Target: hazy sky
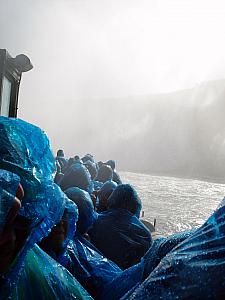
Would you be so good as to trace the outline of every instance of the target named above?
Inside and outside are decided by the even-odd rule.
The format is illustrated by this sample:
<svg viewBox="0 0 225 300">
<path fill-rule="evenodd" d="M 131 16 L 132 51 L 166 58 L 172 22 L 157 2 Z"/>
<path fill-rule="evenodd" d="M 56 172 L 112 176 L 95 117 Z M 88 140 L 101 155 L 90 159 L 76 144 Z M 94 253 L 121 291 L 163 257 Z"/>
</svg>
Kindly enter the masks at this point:
<svg viewBox="0 0 225 300">
<path fill-rule="evenodd" d="M 19 117 L 39 125 L 48 132 L 55 149 L 61 145 L 70 154 L 74 151 L 69 146 L 71 136 L 78 141 L 74 147 L 78 152 L 84 149 L 88 152 L 92 145 L 88 145 L 88 139 L 84 143 L 82 137 L 83 132 L 88 137 L 97 137 L 100 126 L 109 125 L 105 130 L 111 131 L 109 116 L 113 119 L 113 114 L 117 114 L 116 109 L 108 111 L 107 122 L 101 121 L 98 125 L 98 114 L 101 113 L 102 103 L 93 111 L 89 112 L 90 100 L 100 98 L 127 97 L 123 100 L 129 105 L 129 96 L 148 95 L 166 93 L 194 87 L 202 82 L 225 78 L 225 0 L 219 0 L 0 0 L 0 48 L 7 48 L 13 56 L 23 52 L 29 56 L 34 66 L 33 70 L 23 76 L 19 102 Z M 135 133 L 135 124 L 128 123 L 126 132 L 129 136 L 129 128 Z M 145 124 L 145 120 L 140 120 L 140 124 Z M 212 101 L 214 96 L 209 95 Z M 94 115 L 96 120 L 90 118 Z"/>
<path fill-rule="evenodd" d="M 7 48 L 14 56 L 20 52 L 26 52 L 32 60 L 35 67 L 33 74 L 29 74 L 29 84 L 34 91 L 34 80 L 38 80 L 44 92 L 50 89 L 53 96 L 73 93 L 74 97 L 104 97 L 159 93 L 188 88 L 202 81 L 223 78 L 225 77 L 225 1 L 219 0 L 95 0 L 0 0 L 1 6 L 0 15 L 1 35 L 0 40 L 2 48 Z M 28 91 L 31 87 L 26 87 L 27 95 L 33 94 Z M 58 88 L 52 93 L 52 87 Z"/>
</svg>

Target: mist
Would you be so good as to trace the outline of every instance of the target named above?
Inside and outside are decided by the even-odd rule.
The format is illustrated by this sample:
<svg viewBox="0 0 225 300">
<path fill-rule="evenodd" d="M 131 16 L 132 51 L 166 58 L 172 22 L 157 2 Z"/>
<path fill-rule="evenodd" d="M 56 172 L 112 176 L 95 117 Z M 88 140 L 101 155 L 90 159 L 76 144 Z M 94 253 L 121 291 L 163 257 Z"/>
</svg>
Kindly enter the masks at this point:
<svg viewBox="0 0 225 300">
<path fill-rule="evenodd" d="M 29 56 L 34 66 L 33 70 L 23 75 L 19 98 L 18 117 L 40 126 L 49 135 L 54 153 L 59 148 L 63 148 L 67 157 L 92 153 L 97 160 L 115 159 L 120 170 L 218 180 L 224 180 L 223 166 L 225 161 L 225 130 L 223 112 L 225 108 L 225 44 L 224 40 L 225 8 L 223 1 L 179 0 L 160 1 L 116 0 L 95 0 L 44 0 L 39 1 L 29 0 L 0 0 L 0 48 L 6 48 L 13 57 L 22 52 Z"/>
</svg>

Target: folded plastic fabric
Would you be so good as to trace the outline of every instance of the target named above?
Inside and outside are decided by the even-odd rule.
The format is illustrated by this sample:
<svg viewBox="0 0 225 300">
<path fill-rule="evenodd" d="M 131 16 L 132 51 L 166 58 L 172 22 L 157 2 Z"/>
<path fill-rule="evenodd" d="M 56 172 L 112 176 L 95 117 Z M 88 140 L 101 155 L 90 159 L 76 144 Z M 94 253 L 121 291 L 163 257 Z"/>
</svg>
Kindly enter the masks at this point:
<svg viewBox="0 0 225 300">
<path fill-rule="evenodd" d="M 67 254 L 67 247 L 69 243 L 73 238 L 75 233 L 76 227 L 76 223 L 78 219 L 78 209 L 75 203 L 67 198 L 63 207 L 64 210 L 62 218 L 60 221 L 62 221 L 66 222 L 66 226 L 62 229 L 64 230 L 65 228 L 65 233 L 63 230 L 63 240 L 61 237 L 61 228 L 59 229 L 56 228 L 56 232 L 53 232 L 53 236 L 51 235 L 48 236 L 42 239 L 40 243 L 38 245 L 49 255 L 57 261 L 64 266 L 66 266 L 69 264 L 70 260 L 69 256 Z M 58 244 L 57 243 L 57 248 L 56 248 L 55 243 L 55 239 L 60 239 L 62 243 Z M 58 249 L 57 250 L 57 254 L 56 254 L 55 249 Z M 59 244 L 61 249 L 59 249 Z M 52 228 L 55 229 L 55 227 Z"/>
<path fill-rule="evenodd" d="M 121 269 L 125 269 L 139 262 L 142 256 L 147 252 L 150 247 L 152 243 L 151 235 L 149 231 L 141 222 L 137 217 L 128 211 L 124 209 L 118 209 L 114 208 L 99 214 L 98 218 L 91 229 L 89 230 L 89 234 L 91 238 L 91 241 L 95 246 L 98 249 L 102 252 L 104 256 L 116 263 Z"/>
<path fill-rule="evenodd" d="M 62 266 L 49 256 L 36 245 L 27 253 L 22 272 L 17 284 L 13 289 L 10 299 L 15 300 L 29 300 L 56 299 L 54 300 L 63 299 L 93 299 L 84 289 L 74 277 Z M 1 291 L 0 299 L 9 299 L 4 297 L 4 292 Z"/>
<path fill-rule="evenodd" d="M 73 238 L 76 230 L 76 226 L 78 219 L 78 208 L 76 204 L 72 201 L 68 199 L 67 198 L 65 205 L 65 209 L 63 215 L 63 220 L 67 221 L 67 234 L 63 244 L 63 248 L 66 248 L 68 244 Z"/>
<path fill-rule="evenodd" d="M 11 194 L 15 196 L 20 182 L 20 177 L 17 175 L 11 172 L 6 170 L 0 169 L 0 187 L 5 190 Z"/>
<path fill-rule="evenodd" d="M 86 167 L 83 164 L 79 163 L 74 163 L 65 173 L 63 177 L 59 182 L 60 187 L 63 191 L 69 188 L 73 187 L 77 187 L 82 189 L 90 193 L 93 191 L 93 185 L 90 174 Z"/>
<path fill-rule="evenodd" d="M 223 200 L 220 206 L 202 226 L 193 232 L 190 236 L 180 243 L 162 259 L 158 266 L 154 269 L 146 280 L 130 294 L 125 295 L 122 299 L 199 299 L 225 299 L 225 211 L 225 201 Z"/>
<path fill-rule="evenodd" d="M 12 207 L 14 200 L 20 181 L 20 180 L 19 176 L 8 171 L 0 169 L 0 233 L 1 233 L 5 224 L 6 218 L 11 207 Z"/>
</svg>

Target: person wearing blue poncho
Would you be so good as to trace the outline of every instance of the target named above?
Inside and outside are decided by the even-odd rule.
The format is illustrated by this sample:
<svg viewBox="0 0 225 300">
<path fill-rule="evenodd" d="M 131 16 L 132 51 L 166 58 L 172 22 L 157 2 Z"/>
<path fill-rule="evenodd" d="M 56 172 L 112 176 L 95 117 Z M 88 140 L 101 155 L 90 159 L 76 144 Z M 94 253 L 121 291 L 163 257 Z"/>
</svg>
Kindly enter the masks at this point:
<svg viewBox="0 0 225 300">
<path fill-rule="evenodd" d="M 4 169 L 17 174 L 24 189 L 24 194 L 19 211 L 13 222 L 15 237 L 15 244 L 10 248 L 15 250 L 13 254 L 13 260 L 1 275 L 0 288 L 0 299 L 13 299 L 20 300 L 33 299 L 37 300 L 48 299 L 92 299 L 88 294 L 68 271 L 51 258 L 36 245 L 62 217 L 67 197 L 53 181 L 53 174 L 55 171 L 55 161 L 49 146 L 49 141 L 45 134 L 37 127 L 18 119 L 11 119 L 0 116 L 0 168 Z M 11 201 L 12 197 L 5 197 L 5 193 L 0 193 L 0 203 L 1 211 L 0 218 L 2 233 L 0 237 L 2 243 L 2 235 L 5 231 L 4 222 L 7 226 L 7 214 L 11 208 Z M 17 234 L 22 228 L 25 230 L 24 239 L 19 241 L 19 248 L 17 244 L 19 236 Z M 16 180 L 13 176 L 8 186 L 15 186 Z M 6 185 L 0 182 L 0 191 Z M 15 193 L 14 189 L 13 196 L 20 194 L 22 199 L 22 193 Z"/>
<path fill-rule="evenodd" d="M 88 153 L 88 155 L 87 153 L 84 157 L 83 156 L 81 160 L 84 162 L 82 163 L 84 163 L 88 161 L 94 162 L 94 158 L 93 155 L 92 155 Z"/>
<path fill-rule="evenodd" d="M 117 183 L 113 181 L 109 180 L 111 181 L 106 181 L 97 193 L 97 195 L 96 208 L 97 212 L 102 212 L 107 210 L 108 208 L 108 198 L 109 198 L 111 194 L 117 186 Z"/>
<path fill-rule="evenodd" d="M 113 175 L 112 180 L 118 184 L 122 184 L 121 178 L 120 177 L 115 168 L 115 161 L 113 160 L 108 160 L 105 164 L 110 166 L 111 167 L 113 171 Z"/>
<path fill-rule="evenodd" d="M 69 198 L 75 203 L 74 206 L 79 208 L 72 211 L 70 204 L 70 214 L 67 207 L 64 213 L 65 214 L 69 215 L 70 223 L 70 227 L 76 223 L 70 219 L 72 218 L 77 220 L 76 227 L 76 231 L 70 240 L 62 240 L 62 234 L 60 222 L 52 231 L 47 238 L 42 241 L 40 245 L 43 249 L 69 270 L 75 277 L 86 289 L 89 293 L 97 299 L 101 293 L 105 285 L 109 284 L 115 277 L 122 273 L 122 270 L 115 264 L 109 260 L 108 260 L 84 237 L 88 230 L 92 225 L 97 216 L 96 212 L 94 210 L 93 204 L 89 194 L 86 192 L 78 188 L 71 188 L 65 191 Z M 58 248 L 61 240 L 61 251 L 57 252 Z M 79 218 L 78 216 L 78 212 L 79 210 Z M 65 216 L 63 218 L 65 221 Z"/>
<path fill-rule="evenodd" d="M 65 170 L 67 165 L 67 161 L 65 157 L 64 156 L 64 151 L 61 149 L 60 148 L 57 152 L 56 160 L 59 164 L 61 169 L 61 171 L 63 174 Z"/>
<path fill-rule="evenodd" d="M 93 190 L 93 185 L 90 174 L 86 167 L 82 163 L 78 162 L 76 162 L 68 168 L 63 177 L 58 183 L 61 188 L 63 191 L 71 187 L 78 187 L 82 189 L 83 189 L 91 194 Z"/>
<path fill-rule="evenodd" d="M 139 262 L 141 258 L 151 246 L 152 242 L 151 234 L 147 228 L 143 225 L 139 219 L 141 208 L 141 202 L 136 192 L 132 186 L 128 184 L 122 184 L 117 186 L 111 195 L 108 200 L 108 210 L 99 214 L 98 218 L 93 225 L 93 226 L 89 231 L 91 241 L 95 246 L 98 249 L 109 259 L 116 263 L 120 268 L 125 269 Z"/>
<path fill-rule="evenodd" d="M 87 168 L 91 176 L 92 181 L 96 176 L 97 172 L 97 168 L 95 162 L 93 162 L 89 160 L 85 161 L 87 162 L 84 162 L 85 167 Z"/>
<path fill-rule="evenodd" d="M 112 180 L 113 175 L 113 171 L 111 167 L 108 165 L 104 165 L 104 164 L 98 169 L 97 174 L 94 180 L 100 182 L 104 183 L 105 182 L 109 180 Z"/>
</svg>

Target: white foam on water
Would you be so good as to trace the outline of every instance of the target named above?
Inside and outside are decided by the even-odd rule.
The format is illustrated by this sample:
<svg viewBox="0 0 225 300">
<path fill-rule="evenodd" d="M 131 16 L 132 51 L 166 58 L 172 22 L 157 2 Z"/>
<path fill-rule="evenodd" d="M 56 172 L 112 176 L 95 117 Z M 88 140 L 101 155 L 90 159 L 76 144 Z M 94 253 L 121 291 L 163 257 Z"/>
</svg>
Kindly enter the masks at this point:
<svg viewBox="0 0 225 300">
<path fill-rule="evenodd" d="M 156 227 L 159 232 L 166 235 L 195 227 L 201 226 L 217 207 L 224 197 L 225 193 L 225 184 L 207 182 L 198 180 L 186 179 L 172 177 L 154 176 L 147 174 L 143 174 L 127 172 L 120 172 L 123 182 L 132 184 L 136 189 L 142 201 L 145 219 L 153 223 L 154 217 L 157 220 Z"/>
</svg>

